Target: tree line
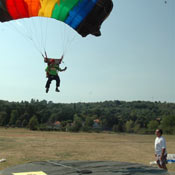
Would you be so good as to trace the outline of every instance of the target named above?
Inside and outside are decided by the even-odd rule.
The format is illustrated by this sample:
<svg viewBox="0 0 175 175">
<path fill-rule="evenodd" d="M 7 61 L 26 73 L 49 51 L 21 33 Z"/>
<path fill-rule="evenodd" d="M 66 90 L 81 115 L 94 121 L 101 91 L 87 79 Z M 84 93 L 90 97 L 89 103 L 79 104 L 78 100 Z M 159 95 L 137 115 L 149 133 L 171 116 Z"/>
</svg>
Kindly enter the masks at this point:
<svg viewBox="0 0 175 175">
<path fill-rule="evenodd" d="M 98 132 L 104 131 L 123 132 L 132 133 L 147 134 L 153 134 L 156 128 L 162 128 L 166 134 L 175 134 L 175 103 L 159 102 L 139 101 L 135 101 L 129 102 L 116 100 L 110 101 L 87 103 L 80 102 L 78 103 L 54 103 L 51 101 L 42 100 L 42 101 L 31 99 L 31 101 L 12 102 L 0 100 L 0 126 L 7 127 L 19 127 L 28 128 L 32 130 L 54 130 L 63 131 L 80 132 L 78 131 L 91 132 L 93 131 Z"/>
</svg>

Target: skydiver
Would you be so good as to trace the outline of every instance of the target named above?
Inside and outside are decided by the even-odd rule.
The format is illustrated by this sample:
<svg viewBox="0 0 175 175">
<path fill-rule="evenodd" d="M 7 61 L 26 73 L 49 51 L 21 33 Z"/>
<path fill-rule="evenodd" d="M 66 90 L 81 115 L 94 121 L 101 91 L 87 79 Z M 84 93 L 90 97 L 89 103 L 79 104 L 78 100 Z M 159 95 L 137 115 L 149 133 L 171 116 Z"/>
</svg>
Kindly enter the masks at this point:
<svg viewBox="0 0 175 175">
<path fill-rule="evenodd" d="M 58 88 L 60 85 L 60 79 L 58 75 L 59 70 L 61 72 L 66 70 L 68 68 L 66 67 L 63 69 L 62 69 L 58 66 L 60 65 L 63 58 L 63 57 L 62 55 L 61 59 L 56 59 L 58 62 L 55 61 L 55 59 L 48 59 L 46 56 L 45 61 L 46 63 L 47 61 L 48 65 L 46 69 L 45 68 L 47 78 L 49 79 L 47 80 L 45 88 L 46 88 L 46 93 L 48 93 L 50 85 L 52 81 L 52 80 L 56 80 L 56 87 L 55 91 L 57 92 L 61 92 L 60 91 Z"/>
<path fill-rule="evenodd" d="M 45 56 L 43 56 L 45 64 L 46 62 L 48 66 L 52 63 L 50 62 L 54 60 L 56 65 L 57 63 L 58 65 L 61 64 L 61 63 L 63 59 L 64 55 L 60 56 L 62 57 L 58 59 L 50 58 L 47 57 L 47 53 L 45 51 Z M 48 77 L 48 72 L 46 72 L 46 77 Z"/>
</svg>

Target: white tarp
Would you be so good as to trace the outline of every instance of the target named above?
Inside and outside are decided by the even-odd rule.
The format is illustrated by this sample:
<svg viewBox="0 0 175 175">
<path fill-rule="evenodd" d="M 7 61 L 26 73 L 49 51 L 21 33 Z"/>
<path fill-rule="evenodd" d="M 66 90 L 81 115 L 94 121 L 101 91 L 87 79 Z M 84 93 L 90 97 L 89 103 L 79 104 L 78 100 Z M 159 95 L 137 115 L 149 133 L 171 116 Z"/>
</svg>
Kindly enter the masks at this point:
<svg viewBox="0 0 175 175">
<path fill-rule="evenodd" d="M 170 163 L 175 163 L 175 154 L 168 154 L 167 157 L 167 162 Z M 156 161 L 153 161 L 149 163 L 152 165 L 157 164 Z"/>
</svg>

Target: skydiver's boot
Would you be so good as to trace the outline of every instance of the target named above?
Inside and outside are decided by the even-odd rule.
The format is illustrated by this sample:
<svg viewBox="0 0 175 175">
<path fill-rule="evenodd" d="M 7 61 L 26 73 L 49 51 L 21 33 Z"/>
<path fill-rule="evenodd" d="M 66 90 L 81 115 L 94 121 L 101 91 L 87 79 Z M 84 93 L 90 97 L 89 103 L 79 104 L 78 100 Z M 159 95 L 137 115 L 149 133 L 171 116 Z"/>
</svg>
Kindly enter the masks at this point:
<svg viewBox="0 0 175 175">
<path fill-rule="evenodd" d="M 49 89 L 50 88 L 46 88 L 46 93 L 48 93 Z"/>
<path fill-rule="evenodd" d="M 57 86 L 55 90 L 56 92 L 60 92 L 60 91 Z"/>
</svg>

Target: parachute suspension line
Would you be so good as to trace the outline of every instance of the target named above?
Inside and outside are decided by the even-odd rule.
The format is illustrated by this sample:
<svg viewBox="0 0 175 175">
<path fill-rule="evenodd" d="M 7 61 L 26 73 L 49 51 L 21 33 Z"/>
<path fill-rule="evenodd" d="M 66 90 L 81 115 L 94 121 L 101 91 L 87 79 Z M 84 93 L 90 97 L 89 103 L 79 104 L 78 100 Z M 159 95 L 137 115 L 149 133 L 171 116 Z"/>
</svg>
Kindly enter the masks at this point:
<svg viewBox="0 0 175 175">
<path fill-rule="evenodd" d="M 19 32 L 17 33 L 22 33 L 23 36 L 26 37 L 30 39 L 31 38 L 24 33 L 19 31 L 21 30 L 18 30 L 16 26 L 12 24 L 15 24 L 12 22 L 6 22 L 6 24 L 5 22 L 6 26 L 8 26 L 13 30 Z M 8 16 L 8 12 L 5 7 L 1 4 L 2 6 L 1 7 L 2 11 L 6 13 Z M 17 22 L 15 23 L 19 25 L 19 23 L 17 20 L 14 22 Z"/>
<path fill-rule="evenodd" d="M 26 30 L 27 30 L 32 42 L 33 42 L 34 47 L 40 52 L 41 52 L 40 48 L 39 48 L 35 39 L 35 37 L 33 33 L 36 33 L 32 31 L 32 26 L 36 27 L 35 26 L 35 23 L 33 19 L 34 18 L 30 18 L 28 19 L 32 19 L 31 20 L 26 19 L 29 21 L 25 21 L 24 19 L 24 23 L 26 23 Z M 28 22 L 30 21 L 30 24 Z M 30 25 L 31 23 L 33 25 Z"/>
<path fill-rule="evenodd" d="M 74 36 L 68 27 L 70 27 L 66 24 L 67 25 L 63 25 L 62 28 L 62 35 L 61 33 L 62 39 L 62 46 L 63 50 L 62 48 L 63 55 L 66 55 L 72 44 L 75 39 L 75 35 L 76 37 L 75 33 Z"/>
<path fill-rule="evenodd" d="M 30 17 L 31 23 L 31 24 L 29 28 L 30 28 L 32 40 L 35 47 L 39 52 L 40 54 L 41 52 L 41 56 L 43 54 L 45 50 L 43 48 L 41 40 L 41 39 L 38 37 L 43 37 L 41 32 L 42 28 L 40 23 L 39 21 L 43 19 L 37 18 L 32 17 L 31 19 Z M 39 27 L 40 29 L 37 28 Z M 39 35 L 40 33 L 40 36 Z"/>
<path fill-rule="evenodd" d="M 62 22 L 59 24 L 61 25 L 60 29 L 60 33 L 61 43 L 59 43 L 63 46 L 62 47 L 61 51 L 63 55 L 65 55 L 65 51 L 66 39 L 66 25 L 62 24 L 64 23 Z M 62 62 L 63 64 L 63 61 Z"/>
<path fill-rule="evenodd" d="M 5 23 L 7 27 L 8 29 L 8 27 L 12 30 L 18 33 L 23 36 L 23 37 L 28 39 L 34 43 L 35 47 L 37 50 L 38 51 L 41 53 L 41 52 L 38 47 L 34 41 L 34 40 L 31 34 L 33 32 L 30 32 L 30 35 L 29 33 L 29 29 L 27 33 L 27 31 L 28 27 L 25 28 L 24 25 L 23 27 L 26 32 L 22 31 L 24 30 L 19 30 L 16 25 L 20 26 L 18 25 L 21 25 L 22 27 L 22 23 L 21 23 L 17 20 L 14 21 L 6 22 Z M 2 8 L 3 11 L 7 14 L 8 14 L 8 10 L 7 12 L 6 8 Z M 26 19 L 23 19 L 23 23 L 24 21 Z M 31 29 L 30 29 L 30 31 L 33 31 Z"/>
<path fill-rule="evenodd" d="M 68 43 L 66 46 L 66 47 L 63 53 L 64 55 L 67 54 L 68 50 L 70 49 L 72 45 L 75 40 L 76 34 L 73 34 L 75 35 L 71 38 L 69 38 Z"/>
<path fill-rule="evenodd" d="M 44 47 L 43 47 L 45 54 L 46 52 L 47 44 L 47 40 L 48 28 L 48 24 L 49 18 L 47 17 L 46 21 L 45 34 L 44 43 L 43 41 Z"/>
<path fill-rule="evenodd" d="M 40 46 L 44 53 L 45 50 L 43 42 L 44 38 L 43 40 L 44 36 L 44 33 L 43 28 L 45 27 L 44 24 L 44 19 L 41 17 L 38 22 L 39 28 L 39 32 L 40 40 L 39 38 L 40 44 Z"/>
<path fill-rule="evenodd" d="M 63 52 L 65 56 L 66 52 L 67 48 L 66 50 L 68 44 L 69 44 L 68 40 L 69 41 L 70 34 L 67 28 L 67 25 L 64 25 L 64 36 L 65 34 L 64 39 L 64 48 Z"/>
<path fill-rule="evenodd" d="M 65 25 L 62 23 L 59 24 L 62 25 L 60 33 L 61 37 L 60 35 L 61 39 L 62 43 L 61 41 L 62 45 L 62 50 L 64 56 L 65 44 L 65 40 L 66 34 L 65 36 L 66 30 L 66 25 Z"/>
<path fill-rule="evenodd" d="M 26 34 L 28 33 L 23 32 L 17 28 L 15 24 L 14 23 L 14 22 L 9 22 L 5 24 L 7 25 L 5 26 L 9 26 L 9 28 L 10 28 L 14 31 L 18 33 L 25 38 L 30 39 L 28 40 L 33 41 L 32 37 L 28 35 Z M 37 47 L 35 43 L 34 42 L 35 48 L 36 46 L 37 51 L 41 52 L 38 47 Z M 17 21 L 15 21 L 17 25 L 18 24 L 19 26 L 19 21 L 17 24 Z"/>
<path fill-rule="evenodd" d="M 29 22 L 29 20 L 25 18 L 26 19 L 23 19 L 21 23 L 23 23 L 26 33 L 31 39 L 32 37 L 32 36 L 31 33 L 32 35 L 31 28 L 29 27 L 30 25 L 29 26 L 26 20 L 28 20 Z"/>
<path fill-rule="evenodd" d="M 41 20 L 37 17 L 38 18 L 33 17 L 28 19 L 30 19 L 30 24 L 26 27 L 28 30 L 30 34 L 31 38 L 32 41 L 34 46 L 39 53 L 42 54 L 43 54 L 43 49 L 42 45 L 41 40 L 39 37 L 38 32 L 41 32 L 39 31 L 38 31 L 38 27 L 40 27 L 39 24 L 39 20 Z M 41 33 L 41 37 L 43 36 Z"/>
<path fill-rule="evenodd" d="M 47 41 L 48 21 L 50 19 L 41 17 L 38 19 L 37 20 L 37 24 L 38 30 L 37 29 L 34 31 L 38 31 L 36 32 L 34 33 L 38 36 L 37 37 L 38 44 L 41 50 L 42 50 L 41 53 L 42 57 L 45 53 L 46 56 L 46 45 Z"/>
<path fill-rule="evenodd" d="M 14 31 L 21 35 L 22 36 L 26 39 L 28 39 L 32 42 L 33 42 L 34 45 L 36 49 L 40 54 L 41 52 L 41 51 L 36 44 L 31 36 L 27 35 L 27 33 L 23 32 L 17 28 L 15 24 L 13 23 L 15 22 L 7 22 L 4 24 L 8 27 L 6 28 L 9 28 Z M 17 21 L 15 21 L 16 23 L 17 25 Z"/>
<path fill-rule="evenodd" d="M 42 53 L 41 49 L 42 50 L 39 44 L 39 39 L 37 33 L 36 18 L 32 17 L 33 18 L 28 18 L 30 19 L 30 23 L 27 22 L 28 25 L 26 25 L 27 30 L 28 29 L 30 37 L 31 37 L 31 41 L 32 41 L 34 46 L 39 53 Z"/>
<path fill-rule="evenodd" d="M 11 22 L 5 22 L 5 23 L 7 27 L 8 29 L 8 27 L 12 30 L 18 33 L 24 37 L 30 39 L 31 41 L 31 38 L 28 34 L 27 36 L 27 32 L 26 34 L 23 30 L 19 30 L 16 25 L 17 25 L 21 27 L 23 25 L 18 22 L 20 21 L 11 21 L 13 22 L 9 21 Z"/>
<path fill-rule="evenodd" d="M 43 50 L 41 38 L 43 37 L 42 34 L 41 29 L 42 31 L 42 24 L 41 26 L 42 22 L 42 18 L 36 18 L 35 22 L 32 18 L 32 23 L 34 27 L 33 26 L 34 31 L 35 37 L 34 37 L 37 44 L 41 51 L 42 54 L 43 52 Z"/>
<path fill-rule="evenodd" d="M 24 21 L 27 20 L 29 20 L 29 18 L 27 19 L 22 19 L 21 23 L 19 20 L 16 20 L 15 23 L 11 22 L 6 23 L 12 28 L 10 29 L 12 29 L 16 31 L 25 38 L 29 39 L 33 44 L 36 50 L 40 53 L 41 53 L 41 49 L 38 46 L 34 36 L 33 37 L 32 26 L 30 25 L 28 25 L 28 21 Z M 20 27 L 22 27 L 23 30 L 18 29 L 18 27 L 16 27 L 16 25 Z M 32 20 L 31 24 L 34 26 L 35 26 L 33 20 Z"/>
<path fill-rule="evenodd" d="M 36 43 L 34 33 L 36 32 L 33 32 L 32 28 L 35 28 L 35 24 L 33 18 L 29 18 L 29 20 L 31 24 L 30 26 L 30 23 L 28 27 L 27 25 L 27 27 L 30 33 L 30 35 L 32 39 L 33 43 L 35 43 L 36 46 L 38 44 Z"/>
</svg>

